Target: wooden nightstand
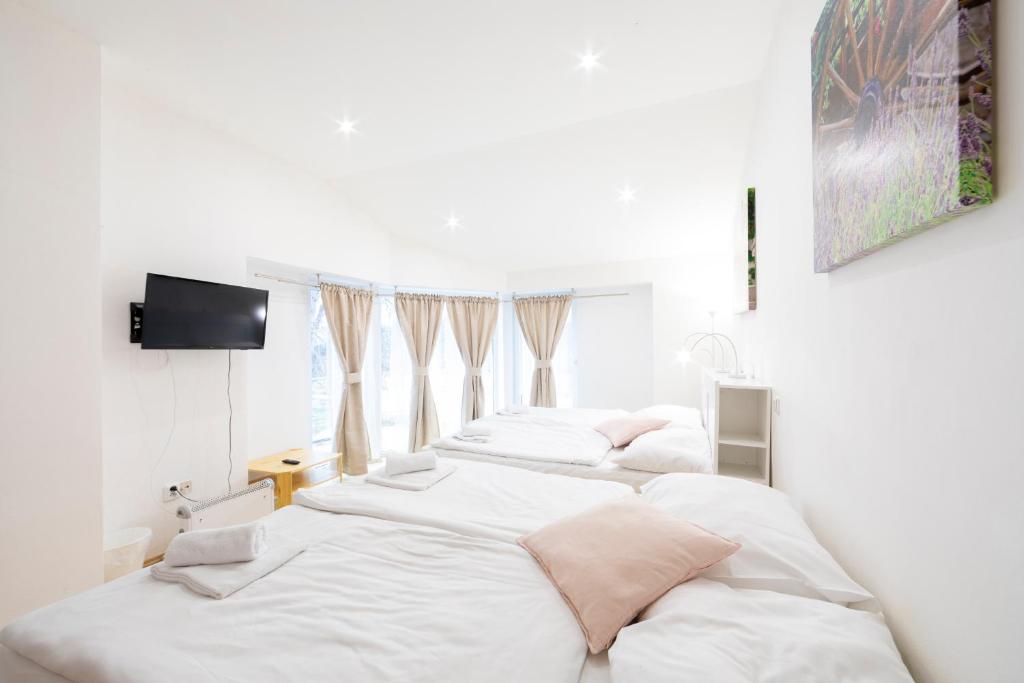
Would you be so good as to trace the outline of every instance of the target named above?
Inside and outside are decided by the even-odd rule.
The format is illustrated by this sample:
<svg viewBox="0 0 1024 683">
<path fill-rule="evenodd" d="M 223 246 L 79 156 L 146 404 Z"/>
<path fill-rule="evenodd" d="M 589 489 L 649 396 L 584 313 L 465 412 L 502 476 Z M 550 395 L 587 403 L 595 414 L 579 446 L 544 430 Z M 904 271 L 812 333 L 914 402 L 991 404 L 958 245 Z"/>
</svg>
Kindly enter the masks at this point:
<svg viewBox="0 0 1024 683">
<path fill-rule="evenodd" d="M 334 454 L 314 455 L 303 449 L 292 449 L 249 462 L 248 467 L 249 484 L 269 477 L 275 481 L 275 509 L 291 504 L 293 492 L 305 488 L 309 488 L 336 478 L 340 480 L 342 454 Z M 285 459 L 299 460 L 299 464 L 292 465 L 281 462 Z"/>
</svg>

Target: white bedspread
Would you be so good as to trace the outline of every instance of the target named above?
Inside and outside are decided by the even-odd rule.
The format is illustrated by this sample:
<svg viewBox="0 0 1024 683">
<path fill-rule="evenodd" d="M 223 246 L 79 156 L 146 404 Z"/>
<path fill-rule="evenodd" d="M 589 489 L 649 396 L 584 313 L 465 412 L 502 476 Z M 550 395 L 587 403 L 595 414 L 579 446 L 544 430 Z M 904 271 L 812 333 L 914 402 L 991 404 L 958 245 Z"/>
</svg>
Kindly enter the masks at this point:
<svg viewBox="0 0 1024 683">
<path fill-rule="evenodd" d="M 517 538 L 567 515 L 580 512 L 599 503 L 635 494 L 631 487 L 616 482 L 587 480 L 543 474 L 515 468 L 466 461 L 460 463 L 454 473 L 425 491 L 408 491 L 383 487 L 349 479 L 341 483 L 301 491 L 292 498 L 296 504 L 329 512 L 368 516 L 393 521 L 430 526 L 468 535 L 514 543 Z"/>
<path fill-rule="evenodd" d="M 607 438 L 593 429 L 590 425 L 571 422 L 564 419 L 529 413 L 522 415 L 494 415 L 474 420 L 471 425 L 490 431 L 486 442 L 478 443 L 458 439 L 453 436 L 443 437 L 432 445 L 448 450 L 465 451 L 499 457 L 508 457 L 536 461 L 593 465 L 600 463 L 612 447 Z"/>
<path fill-rule="evenodd" d="M 670 683 L 708 681 L 719 683 L 823 683 L 912 683 L 881 615 L 860 611 L 823 601 L 767 591 L 736 589 L 701 577 L 671 590 L 643 613 L 637 622 L 622 629 L 608 653 L 614 683 Z"/>
<path fill-rule="evenodd" d="M 286 565 L 221 602 L 195 595 L 182 586 L 157 581 L 142 570 L 25 616 L 0 632 L 0 642 L 14 652 L 76 683 L 203 683 L 217 681 L 277 682 L 282 681 L 541 681 L 577 683 L 586 654 L 585 640 L 570 610 L 528 553 L 510 544 L 358 516 L 326 514 L 294 506 L 275 512 L 267 522 L 293 530 L 296 538 L 322 539 Z"/>
</svg>

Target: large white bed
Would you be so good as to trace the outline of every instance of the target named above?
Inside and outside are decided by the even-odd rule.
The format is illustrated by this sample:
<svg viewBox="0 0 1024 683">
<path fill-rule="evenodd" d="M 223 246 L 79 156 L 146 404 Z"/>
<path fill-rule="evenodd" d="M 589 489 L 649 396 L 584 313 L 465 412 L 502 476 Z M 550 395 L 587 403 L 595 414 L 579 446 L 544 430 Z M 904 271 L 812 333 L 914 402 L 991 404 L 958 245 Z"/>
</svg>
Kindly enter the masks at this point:
<svg viewBox="0 0 1024 683">
<path fill-rule="evenodd" d="M 515 543 L 518 536 L 600 503 L 638 495 L 625 485 L 557 476 L 473 462 L 459 462 L 454 473 L 426 491 L 404 491 L 356 481 L 327 486 L 297 495 L 299 504 L 275 512 L 267 520 L 271 540 L 305 543 L 306 550 L 277 570 L 221 601 L 200 596 L 179 584 L 161 583 L 145 569 L 30 614 L 0 631 L 0 681 L 73 682 L 289 680 L 416 681 L 513 681 L 615 683 L 662 681 L 910 681 L 879 613 L 849 609 L 847 603 L 869 598 L 820 547 L 781 494 L 753 484 L 707 475 L 668 475 L 646 487 L 641 497 L 673 514 L 697 517 L 696 522 L 745 544 L 717 574 L 676 587 L 624 628 L 608 652 L 592 656 L 569 607 L 533 558 Z"/>
<path fill-rule="evenodd" d="M 625 449 L 613 447 L 604 436 L 592 428 L 605 420 L 628 415 L 627 411 L 619 409 L 547 408 L 531 407 L 522 413 L 492 415 L 472 423 L 500 435 L 496 443 L 480 443 L 461 439 L 455 435 L 447 435 L 433 444 L 433 448 L 441 457 L 503 465 L 539 472 L 588 479 L 614 481 L 638 488 L 663 473 L 626 467 L 615 462 Z M 690 427 L 702 430 L 700 413 L 693 409 Z M 694 470 L 711 472 L 710 448 L 706 464 Z"/>
</svg>

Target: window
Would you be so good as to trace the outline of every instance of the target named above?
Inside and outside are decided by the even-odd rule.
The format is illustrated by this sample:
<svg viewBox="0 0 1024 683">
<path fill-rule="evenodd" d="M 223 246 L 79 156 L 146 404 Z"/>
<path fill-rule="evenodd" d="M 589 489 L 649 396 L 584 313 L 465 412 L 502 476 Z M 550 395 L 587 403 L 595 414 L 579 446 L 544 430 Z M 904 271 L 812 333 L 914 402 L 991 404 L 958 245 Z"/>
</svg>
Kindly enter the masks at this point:
<svg viewBox="0 0 1024 683">
<path fill-rule="evenodd" d="M 431 364 L 431 383 L 437 409 L 440 434 L 449 434 L 460 429 L 462 421 L 462 406 L 465 375 L 465 367 L 448 316 L 446 308 Z M 500 334 L 497 328 L 486 360 L 481 370 L 485 394 L 485 414 L 493 413 L 495 390 L 498 385 L 495 358 L 499 356 L 500 351 L 497 344 Z"/>
<path fill-rule="evenodd" d="M 333 444 L 335 419 L 340 405 L 342 375 L 337 355 L 334 349 L 328 324 L 324 314 L 319 290 L 311 289 L 310 294 L 311 366 L 311 445 L 314 452 L 329 452 Z"/>
<path fill-rule="evenodd" d="M 410 420 L 412 365 L 407 346 L 399 324 L 394 299 L 390 297 L 377 297 L 375 305 L 379 311 L 380 382 L 378 423 L 379 429 L 378 447 L 374 455 L 390 450 L 407 451 Z"/>
<path fill-rule="evenodd" d="M 378 296 L 375 300 L 362 373 L 364 407 L 370 444 L 375 460 L 385 451 L 406 451 L 408 444 L 413 369 L 407 346 L 399 324 L 393 296 Z M 337 356 L 318 290 L 313 288 L 310 295 L 311 441 L 314 452 L 328 452 L 333 446 L 335 422 L 345 384 L 345 375 Z M 500 315 L 491 348 L 481 372 L 485 391 L 485 415 L 506 403 L 506 385 L 513 403 L 528 404 L 533 361 L 514 317 Z M 450 434 L 461 427 L 465 368 L 445 309 L 430 368 L 431 386 L 437 410 L 440 434 Z M 575 407 L 575 331 L 571 312 L 553 361 L 559 407 Z M 507 356 L 503 341 L 512 344 Z M 508 324 L 514 329 L 505 331 Z"/>
<path fill-rule="evenodd" d="M 552 360 L 552 368 L 555 378 L 557 407 L 568 408 L 576 407 L 577 349 L 575 322 L 575 305 L 572 305 L 559 342 Z M 514 356 L 515 374 L 513 402 L 519 405 L 528 405 L 530 401 L 531 386 L 535 362 L 517 321 L 515 322 L 514 341 Z"/>
</svg>

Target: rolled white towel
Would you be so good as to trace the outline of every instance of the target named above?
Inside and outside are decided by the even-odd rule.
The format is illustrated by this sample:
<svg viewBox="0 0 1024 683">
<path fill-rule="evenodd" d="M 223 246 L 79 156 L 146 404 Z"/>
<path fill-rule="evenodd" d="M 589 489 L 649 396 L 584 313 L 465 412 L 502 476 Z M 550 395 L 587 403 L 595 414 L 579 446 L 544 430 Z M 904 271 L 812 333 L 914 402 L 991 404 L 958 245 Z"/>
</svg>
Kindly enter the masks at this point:
<svg viewBox="0 0 1024 683">
<path fill-rule="evenodd" d="M 257 521 L 249 524 L 182 533 L 174 537 L 165 552 L 164 559 L 166 565 L 174 567 L 201 565 L 210 565 L 252 561 L 266 550 L 266 530 L 263 521 Z"/>
<path fill-rule="evenodd" d="M 492 432 L 491 429 L 483 425 L 476 424 L 472 422 L 463 426 L 460 433 L 464 436 L 490 436 Z"/>
<path fill-rule="evenodd" d="M 417 453 L 391 454 L 386 457 L 385 464 L 385 472 L 388 476 L 433 469 L 436 467 L 436 454 L 432 451 L 422 451 Z"/>
</svg>

